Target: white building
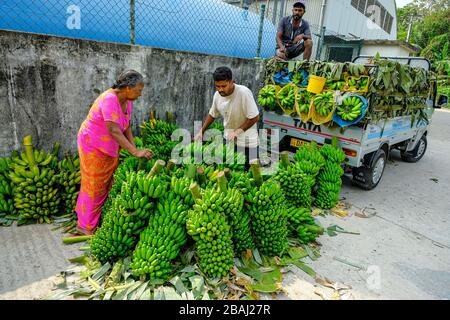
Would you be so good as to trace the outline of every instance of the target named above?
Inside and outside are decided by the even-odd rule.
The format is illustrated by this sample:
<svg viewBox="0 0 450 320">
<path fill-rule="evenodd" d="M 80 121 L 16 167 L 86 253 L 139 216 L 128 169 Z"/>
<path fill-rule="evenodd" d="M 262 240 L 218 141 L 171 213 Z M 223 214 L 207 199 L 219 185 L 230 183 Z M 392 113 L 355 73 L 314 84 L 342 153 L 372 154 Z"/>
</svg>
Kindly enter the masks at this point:
<svg viewBox="0 0 450 320">
<path fill-rule="evenodd" d="M 391 56 L 395 53 L 410 55 L 415 52 L 408 45 L 397 41 L 397 11 L 396 0 L 300 0 L 306 7 L 306 13 L 304 19 L 309 22 L 313 36 L 314 45 L 313 52 L 313 58 L 324 60 L 349 61 L 358 56 L 369 52 L 372 54 L 375 49 L 383 56 Z M 231 4 L 243 7 L 247 6 L 250 10 L 259 13 L 262 4 L 266 4 L 266 12 L 265 17 L 276 25 L 282 16 L 290 15 L 292 11 L 292 5 L 299 0 L 224 0 Z M 375 46 L 373 41 L 377 41 Z"/>
</svg>

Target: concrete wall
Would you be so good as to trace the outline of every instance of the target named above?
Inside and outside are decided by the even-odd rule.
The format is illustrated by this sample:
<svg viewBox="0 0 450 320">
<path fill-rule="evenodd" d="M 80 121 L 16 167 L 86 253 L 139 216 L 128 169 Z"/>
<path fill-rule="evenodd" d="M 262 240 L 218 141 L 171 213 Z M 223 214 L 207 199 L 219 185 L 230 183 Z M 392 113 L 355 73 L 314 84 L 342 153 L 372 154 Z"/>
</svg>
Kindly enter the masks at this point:
<svg viewBox="0 0 450 320">
<path fill-rule="evenodd" d="M 138 133 L 139 124 L 148 119 L 149 109 L 156 109 L 158 116 L 164 117 L 166 111 L 175 111 L 177 124 L 192 131 L 194 121 L 204 119 L 211 104 L 214 91 L 212 73 L 216 67 L 224 65 L 232 68 L 237 83 L 245 85 L 256 93 L 263 79 L 263 66 L 261 61 L 173 51 L 144 47 L 91 41 L 0 30 L 0 156 L 8 155 L 14 149 L 21 149 L 22 138 L 29 133 L 33 135 L 35 146 L 50 150 L 53 143 L 57 141 L 62 143 L 62 151 L 76 151 L 76 136 L 80 125 L 88 113 L 91 104 L 99 94 L 110 87 L 119 73 L 125 69 L 132 68 L 141 72 L 145 76 L 146 84 L 143 94 L 134 104 L 132 126 L 134 133 Z"/>
<path fill-rule="evenodd" d="M 372 56 L 376 55 L 377 52 L 379 52 L 381 56 L 390 57 L 406 57 L 411 56 L 411 52 L 407 49 L 403 47 L 396 45 L 364 45 L 361 50 L 361 55 L 368 55 Z"/>
</svg>

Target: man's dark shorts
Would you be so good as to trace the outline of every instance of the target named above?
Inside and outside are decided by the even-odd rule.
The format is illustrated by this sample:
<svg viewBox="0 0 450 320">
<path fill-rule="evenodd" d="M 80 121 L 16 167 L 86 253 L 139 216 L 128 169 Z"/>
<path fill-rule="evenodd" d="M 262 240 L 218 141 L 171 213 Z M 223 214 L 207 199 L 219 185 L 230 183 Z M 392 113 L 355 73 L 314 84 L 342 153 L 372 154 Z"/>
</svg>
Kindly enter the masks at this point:
<svg viewBox="0 0 450 320">
<path fill-rule="evenodd" d="M 292 59 L 299 56 L 300 55 L 304 52 L 305 48 L 304 41 L 299 42 L 301 43 L 290 45 L 286 45 L 286 53 L 287 59 Z"/>
</svg>

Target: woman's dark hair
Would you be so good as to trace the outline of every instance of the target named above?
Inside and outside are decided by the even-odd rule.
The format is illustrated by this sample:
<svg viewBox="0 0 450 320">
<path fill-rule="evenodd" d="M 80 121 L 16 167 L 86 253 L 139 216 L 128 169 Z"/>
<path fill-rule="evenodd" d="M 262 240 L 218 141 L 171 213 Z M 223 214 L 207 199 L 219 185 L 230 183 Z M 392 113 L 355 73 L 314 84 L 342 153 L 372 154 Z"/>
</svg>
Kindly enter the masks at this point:
<svg viewBox="0 0 450 320">
<path fill-rule="evenodd" d="M 125 87 L 134 87 L 138 84 L 144 80 L 142 75 L 138 72 L 134 70 L 126 70 L 119 75 L 116 80 L 112 87 L 114 89 L 121 89 Z"/>
<path fill-rule="evenodd" d="M 214 71 L 213 75 L 214 81 L 221 81 L 228 80 L 232 80 L 232 70 L 227 67 L 219 67 Z"/>
</svg>

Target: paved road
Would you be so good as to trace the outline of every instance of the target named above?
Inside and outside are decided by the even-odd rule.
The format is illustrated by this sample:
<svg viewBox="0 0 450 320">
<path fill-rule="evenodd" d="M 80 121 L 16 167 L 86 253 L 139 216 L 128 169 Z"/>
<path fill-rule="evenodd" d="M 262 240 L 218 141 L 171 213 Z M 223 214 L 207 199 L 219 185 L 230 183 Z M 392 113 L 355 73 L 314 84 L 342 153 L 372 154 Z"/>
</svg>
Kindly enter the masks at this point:
<svg viewBox="0 0 450 320">
<path fill-rule="evenodd" d="M 375 190 L 364 191 L 352 186 L 350 182 L 345 180 L 341 196 L 352 205 L 351 216 L 343 219 L 332 216 L 318 218 L 325 227 L 336 224 L 347 230 L 357 232 L 361 235 L 340 234 L 335 237 L 321 236 L 322 258 L 310 263 L 316 272 L 334 281 L 352 286 L 351 294 L 356 298 L 367 299 L 450 299 L 450 169 L 450 111 L 436 111 L 428 140 L 428 152 L 418 164 L 403 163 L 398 154 L 393 154 L 387 166 L 382 180 Z M 0 228 L 0 299 L 27 299 L 38 298 L 49 293 L 58 273 L 70 265 L 65 259 L 81 255 L 76 246 L 62 246 L 60 232 L 50 232 L 50 226 L 35 225 L 22 227 Z M 287 274 L 284 283 L 287 293 L 282 299 L 321 299 L 313 292 L 318 289 L 310 277 L 301 271 Z M 371 218 L 360 218 L 354 215 L 365 208 L 367 213 L 377 213 Z M 366 268 L 362 270 L 336 260 L 335 257 Z"/>
</svg>

